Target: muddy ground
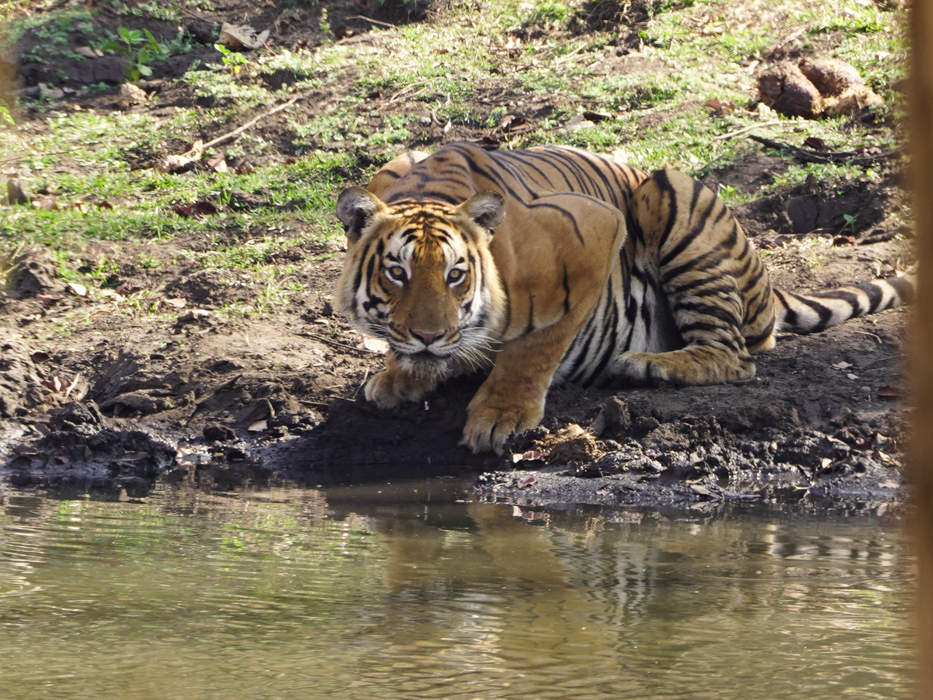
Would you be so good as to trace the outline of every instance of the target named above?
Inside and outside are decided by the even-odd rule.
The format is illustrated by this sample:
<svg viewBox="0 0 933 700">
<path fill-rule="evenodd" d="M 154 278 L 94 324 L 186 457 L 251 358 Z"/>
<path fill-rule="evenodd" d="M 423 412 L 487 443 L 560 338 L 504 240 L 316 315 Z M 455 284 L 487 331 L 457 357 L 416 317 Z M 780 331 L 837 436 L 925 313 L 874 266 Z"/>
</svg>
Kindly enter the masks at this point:
<svg viewBox="0 0 933 700">
<path fill-rule="evenodd" d="M 543 426 L 514 440 L 509 454 L 475 456 L 457 445 L 466 405 L 481 378 L 458 378 L 428 400 L 388 414 L 362 401 L 360 387 L 382 360 L 333 310 L 329 301 L 342 261 L 341 244 L 289 250 L 289 259 L 269 263 L 297 265 L 302 291 L 260 315 L 231 316 L 219 307 L 258 296 L 257 282 L 233 270 L 194 270 L 177 261 L 155 269 L 125 266 L 106 285 L 114 294 L 83 294 L 57 277 L 54 262 L 41 250 L 19 251 L 18 268 L 0 299 L 0 471 L 9 484 L 116 497 L 145 495 L 158 481 L 224 489 L 281 482 L 315 485 L 453 474 L 476 474 L 475 497 L 528 505 L 596 504 L 714 508 L 728 502 L 757 502 L 878 511 L 903 501 L 904 387 L 902 367 L 908 310 L 890 311 L 812 336 L 781 337 L 777 349 L 758 357 L 758 377 L 749 383 L 715 387 L 585 390 L 570 386 L 551 389 Z M 894 160 L 875 166 L 881 177 L 844 184 L 811 182 L 741 207 L 736 214 L 764 256 L 777 284 L 793 290 L 812 289 L 893 274 L 911 262 L 907 207 L 901 181 L 903 164 Z M 752 188 L 788 167 L 786 160 L 753 148 L 745 159 L 708 177 L 707 184 Z M 142 85 L 153 96 L 146 109 L 165 109 L 195 101 L 189 89 L 174 80 L 185 60 L 176 60 Z M 496 143 L 496 130 L 445 131 L 428 122 L 412 145 L 431 148 L 454 137 Z M 521 94 L 489 94 L 485 106 L 499 100 L 531 122 L 548 114 L 554 105 L 523 104 Z M 285 123 L 270 119 L 261 126 L 265 139 L 282 147 L 264 158 L 294 158 Z M 119 109 L 116 91 L 84 97 L 66 91 L 63 100 L 87 109 Z M 127 313 L 119 299 L 138 290 L 152 291 L 151 313 Z M 165 144 L 165 151 L 139 153 L 134 167 L 151 167 L 167 154 L 184 151 L 186 144 Z M 288 25 L 275 41 L 313 43 L 313 33 Z M 23 75 L 24 95 L 51 76 Z M 161 245 L 196 249 L 206 242 L 175 239 Z M 355 21 L 344 40 L 365 35 L 366 26 Z M 86 79 L 64 70 L 64 87 Z M 843 216 L 858 211 L 858 235 Z M 326 103 L 306 100 L 301 109 L 326 109 Z M 134 244 L 121 242 L 121 251 L 132 260 Z"/>
</svg>

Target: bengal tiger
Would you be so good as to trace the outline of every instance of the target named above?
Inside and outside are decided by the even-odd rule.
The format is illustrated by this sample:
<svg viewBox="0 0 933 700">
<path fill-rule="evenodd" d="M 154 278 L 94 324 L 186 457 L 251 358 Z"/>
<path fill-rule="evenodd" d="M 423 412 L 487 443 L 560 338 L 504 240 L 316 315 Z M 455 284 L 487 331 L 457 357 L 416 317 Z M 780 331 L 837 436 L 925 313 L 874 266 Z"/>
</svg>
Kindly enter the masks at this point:
<svg viewBox="0 0 933 700">
<path fill-rule="evenodd" d="M 591 384 L 660 383 L 694 385 L 749 380 L 756 372 L 751 353 L 773 348 L 777 331 L 812 332 L 910 300 L 913 282 L 902 276 L 805 295 L 772 287 L 767 271 L 735 218 L 713 192 L 692 178 L 669 168 L 650 173 L 617 162 L 611 157 L 558 146 L 488 152 L 470 143 L 451 143 L 431 155 L 407 152 L 385 165 L 365 188 L 349 187 L 339 195 L 336 212 L 346 229 L 348 252 L 338 284 L 337 305 L 364 332 L 388 341 L 385 369 L 365 383 L 365 398 L 386 409 L 423 397 L 449 376 L 492 364 L 488 375 L 468 405 L 462 443 L 475 451 L 501 451 L 509 436 L 539 424 L 548 390 L 553 382 Z"/>
</svg>

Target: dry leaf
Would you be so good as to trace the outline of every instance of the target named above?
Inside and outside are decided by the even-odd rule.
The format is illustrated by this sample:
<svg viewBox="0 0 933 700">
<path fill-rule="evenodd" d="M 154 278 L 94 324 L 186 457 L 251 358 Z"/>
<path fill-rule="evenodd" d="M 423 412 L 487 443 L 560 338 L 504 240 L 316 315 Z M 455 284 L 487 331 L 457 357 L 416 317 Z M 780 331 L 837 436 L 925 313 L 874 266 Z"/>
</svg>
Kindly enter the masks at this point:
<svg viewBox="0 0 933 700">
<path fill-rule="evenodd" d="M 88 293 L 87 287 L 79 283 L 75 282 L 68 282 L 67 286 L 70 291 L 77 296 L 85 297 Z"/>
<path fill-rule="evenodd" d="M 813 150 L 818 151 L 825 152 L 830 150 L 826 143 L 820 138 L 811 136 L 804 140 L 804 146 Z"/>
<path fill-rule="evenodd" d="M 104 288 L 99 290 L 99 295 L 117 302 L 121 301 L 125 298 L 114 289 Z"/>
<path fill-rule="evenodd" d="M 38 209 L 48 211 L 58 210 L 59 208 L 57 198 L 49 196 L 36 200 L 32 202 L 33 206 Z"/>
<path fill-rule="evenodd" d="M 207 161 L 209 167 L 210 167 L 216 172 L 220 173 L 224 173 L 228 171 L 226 160 L 224 155 L 219 155 Z"/>
<path fill-rule="evenodd" d="M 388 343 L 382 339 L 366 336 L 364 336 L 362 343 L 363 347 L 367 350 L 377 354 L 386 354 L 389 349 Z"/>
<path fill-rule="evenodd" d="M 257 34 L 255 29 L 247 25 L 235 25 L 225 22 L 222 24 L 218 39 L 218 43 L 231 50 L 235 50 L 243 48 L 250 49 L 255 49 L 261 47 L 268 38 L 270 34 L 269 29 Z"/>
</svg>

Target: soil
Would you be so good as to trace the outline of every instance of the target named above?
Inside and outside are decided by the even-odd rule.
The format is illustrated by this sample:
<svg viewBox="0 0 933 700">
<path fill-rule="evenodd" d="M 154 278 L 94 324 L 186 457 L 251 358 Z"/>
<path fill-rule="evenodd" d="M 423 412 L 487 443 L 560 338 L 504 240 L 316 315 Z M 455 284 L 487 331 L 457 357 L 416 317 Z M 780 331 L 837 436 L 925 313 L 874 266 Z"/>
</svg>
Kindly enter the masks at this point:
<svg viewBox="0 0 933 700">
<path fill-rule="evenodd" d="M 126 265 L 93 294 L 57 279 L 55 263 L 41 250 L 20 250 L 0 303 L 0 475 L 12 484 L 114 497 L 144 495 L 158 482 L 224 489 L 283 482 L 316 485 L 443 475 L 476 475 L 474 498 L 530 505 L 672 506 L 707 510 L 743 501 L 854 511 L 888 509 L 904 500 L 904 346 L 909 311 L 899 309 L 855 321 L 813 336 L 782 336 L 776 349 L 757 357 L 758 376 L 745 384 L 680 388 L 664 387 L 609 391 L 566 386 L 551 389 L 542 426 L 514 439 L 506 456 L 474 455 L 457 445 L 467 403 L 482 377 L 457 378 L 426 400 L 391 413 L 378 410 L 361 399 L 360 386 L 383 362 L 378 352 L 334 313 L 329 300 L 343 260 L 339 244 L 308 245 L 268 264 L 297 266 L 301 291 L 258 315 L 231 316 L 219 307 L 258 298 L 260 285 L 244 273 L 223 269 L 194 270 L 180 257 L 155 269 Z M 811 290 L 893 274 L 911 264 L 907 206 L 897 163 L 874 166 L 880 175 L 843 184 L 811 182 L 737 208 L 737 214 L 780 287 Z M 442 126 L 428 119 L 410 146 L 429 147 L 461 137 L 496 146 L 506 131 L 540 122 L 559 105 L 525 98 L 502 77 L 477 99 L 483 110 L 506 104 L 514 118 L 493 129 Z M 750 191 L 787 169 L 787 161 L 752 149 L 746 158 L 705 178 L 707 183 Z M 152 98 L 140 110 L 195 104 L 192 90 L 174 79 L 206 44 L 156 70 L 142 85 Z M 272 117 L 260 126 L 270 147 L 254 165 L 300 157 L 286 121 Z M 273 40 L 285 46 L 313 45 L 318 36 L 317 17 L 295 17 L 277 26 Z M 269 26 L 275 17 L 249 13 L 254 4 L 229 2 L 207 20 Z M 115 80 L 113 92 L 64 95 L 64 108 L 121 109 Z M 66 66 L 54 76 L 21 72 L 25 94 L 42 83 L 68 88 L 86 79 Z M 367 40 L 367 22 L 330 15 L 335 34 L 346 25 L 345 41 Z M 119 299 L 137 290 L 151 291 L 150 313 L 129 313 Z M 133 167 L 152 167 L 166 155 L 185 151 L 188 144 L 175 144 L 160 152 L 135 153 Z M 206 242 L 181 239 L 160 243 L 171 261 L 171 248 L 204 248 Z M 150 242 L 119 244 L 125 259 L 153 249 Z M 309 114 L 328 109 L 327 96 L 299 103 Z M 375 92 L 371 97 L 374 113 L 394 95 Z M 84 252 L 89 261 L 109 246 L 100 242 Z M 249 244 L 218 228 L 221 242 Z M 211 34 L 192 18 L 192 33 Z M 158 37 L 170 29 L 147 24 Z M 102 80 L 95 67 L 87 81 Z"/>
</svg>

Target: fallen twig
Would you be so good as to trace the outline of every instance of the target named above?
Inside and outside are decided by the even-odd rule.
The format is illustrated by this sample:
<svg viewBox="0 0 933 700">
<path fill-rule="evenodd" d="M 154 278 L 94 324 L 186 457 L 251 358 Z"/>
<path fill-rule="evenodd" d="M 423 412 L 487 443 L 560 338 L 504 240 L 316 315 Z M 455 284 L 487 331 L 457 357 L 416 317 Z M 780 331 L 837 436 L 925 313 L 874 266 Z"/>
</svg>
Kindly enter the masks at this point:
<svg viewBox="0 0 933 700">
<path fill-rule="evenodd" d="M 337 341 L 322 335 L 307 331 L 299 333 L 299 335 L 312 338 L 319 341 L 344 350 L 351 351 L 360 355 L 365 356 L 373 354 L 371 351 L 353 346 L 343 342 Z"/>
<path fill-rule="evenodd" d="M 423 80 L 409 85 L 396 92 L 388 98 L 383 109 L 387 106 L 392 105 L 404 98 L 409 100 L 413 99 L 424 92 L 429 87 Z"/>
<path fill-rule="evenodd" d="M 64 395 L 64 398 L 67 399 L 71 393 L 75 388 L 82 374 L 77 373 L 71 383 L 67 388 Z"/>
<path fill-rule="evenodd" d="M 394 28 L 398 25 L 374 19 L 364 15 L 359 14 L 357 15 L 351 15 L 346 17 L 345 19 L 355 19 L 365 21 L 370 23 L 376 25 L 388 28 Z"/>
<path fill-rule="evenodd" d="M 755 129 L 769 126 L 773 126 L 785 123 L 785 120 L 774 120 L 766 122 L 752 124 L 734 131 L 719 135 L 713 138 L 714 141 L 729 139 Z"/>
<path fill-rule="evenodd" d="M 173 7 L 195 19 L 207 24 L 213 24 L 214 21 L 195 12 L 177 3 L 171 2 L 166 3 Z"/>
<path fill-rule="evenodd" d="M 253 126 L 260 121 L 287 108 L 307 95 L 301 94 L 293 97 L 287 101 L 255 117 L 239 127 L 231 131 L 221 135 L 205 143 L 198 141 L 184 154 L 167 156 L 163 163 L 163 168 L 169 172 L 176 172 L 182 170 L 195 161 L 199 160 L 207 149 L 225 142 L 236 137 Z"/>
<path fill-rule="evenodd" d="M 752 134 L 747 138 L 749 138 L 766 146 L 789 153 L 794 157 L 805 162 L 824 163 L 851 163 L 868 165 L 895 157 L 901 154 L 902 150 L 898 149 L 876 154 L 867 154 L 856 151 L 832 152 L 822 152 L 799 147 Z"/>
</svg>

